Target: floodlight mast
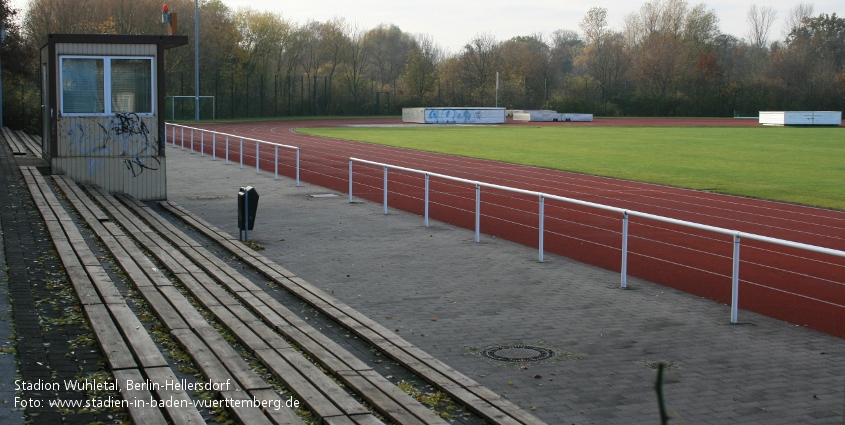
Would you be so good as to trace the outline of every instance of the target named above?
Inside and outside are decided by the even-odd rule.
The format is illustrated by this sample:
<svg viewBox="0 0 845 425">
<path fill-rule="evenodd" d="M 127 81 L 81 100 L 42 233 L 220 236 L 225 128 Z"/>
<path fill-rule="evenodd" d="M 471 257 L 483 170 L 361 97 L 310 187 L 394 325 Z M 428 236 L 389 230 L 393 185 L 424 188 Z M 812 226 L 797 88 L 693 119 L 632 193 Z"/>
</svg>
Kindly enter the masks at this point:
<svg viewBox="0 0 845 425">
<path fill-rule="evenodd" d="M 195 120 L 200 122 L 200 94 L 199 59 L 199 17 L 198 0 L 195 0 Z"/>
</svg>

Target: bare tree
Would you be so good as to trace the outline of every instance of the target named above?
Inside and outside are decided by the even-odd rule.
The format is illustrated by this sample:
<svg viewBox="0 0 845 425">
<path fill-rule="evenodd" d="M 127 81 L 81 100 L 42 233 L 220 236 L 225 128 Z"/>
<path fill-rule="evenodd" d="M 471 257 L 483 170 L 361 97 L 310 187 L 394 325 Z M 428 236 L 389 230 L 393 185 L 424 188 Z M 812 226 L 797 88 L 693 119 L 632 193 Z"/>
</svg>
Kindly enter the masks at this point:
<svg viewBox="0 0 845 425">
<path fill-rule="evenodd" d="M 343 74 L 353 101 L 357 103 L 362 90 L 365 84 L 364 73 L 365 66 L 367 65 L 372 51 L 372 47 L 365 36 L 365 32 L 359 24 L 355 24 L 348 26 L 347 41 L 344 51 Z"/>
<path fill-rule="evenodd" d="M 583 32 L 585 37 L 584 40 L 586 44 L 593 44 L 601 41 L 608 32 L 607 13 L 607 9 L 599 7 L 591 7 L 588 11 L 584 18 L 579 22 L 579 26 Z"/>
<path fill-rule="evenodd" d="M 343 61 L 343 54 L 345 47 L 349 43 L 346 33 L 349 24 L 342 18 L 336 18 L 327 22 L 321 26 L 320 36 L 322 40 L 320 51 L 320 55 L 325 71 L 328 75 L 328 81 L 329 91 L 333 86 L 333 77 L 338 68 Z M 332 103 L 327 102 L 330 108 Z M 331 98 L 331 91 L 329 95 Z"/>
<path fill-rule="evenodd" d="M 776 11 L 770 6 L 765 6 L 759 7 L 755 4 L 752 4 L 747 11 L 746 21 L 749 26 L 748 38 L 751 45 L 761 49 L 766 47 L 771 27 L 777 15 Z"/>
<path fill-rule="evenodd" d="M 814 15 L 814 5 L 811 3 L 804 3 L 802 2 L 791 8 L 785 19 L 783 30 L 783 34 L 787 35 L 793 31 L 793 29 L 803 26 L 803 20 Z"/>
</svg>

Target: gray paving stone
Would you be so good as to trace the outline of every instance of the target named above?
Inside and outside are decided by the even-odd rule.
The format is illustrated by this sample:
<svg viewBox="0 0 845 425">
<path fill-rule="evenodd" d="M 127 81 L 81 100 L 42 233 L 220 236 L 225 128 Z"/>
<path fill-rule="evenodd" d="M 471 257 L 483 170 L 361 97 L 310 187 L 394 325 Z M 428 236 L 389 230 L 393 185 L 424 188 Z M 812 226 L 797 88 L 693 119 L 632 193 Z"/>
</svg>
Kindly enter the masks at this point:
<svg viewBox="0 0 845 425">
<path fill-rule="evenodd" d="M 364 202 L 347 203 L 344 193 L 335 198 L 313 198 L 308 195 L 329 192 L 306 183 L 298 189 L 290 179 L 273 180 L 273 176 L 169 148 L 168 197 L 231 234 L 237 234 L 235 196 L 239 187 L 252 184 L 261 195 L 255 229 L 249 235 L 267 249 L 262 253 L 309 282 L 325 290 L 481 384 L 530 410 L 548 423 L 653 423 L 657 418 L 654 384 L 656 371 L 646 366 L 662 360 L 675 366 L 665 374 L 666 405 L 688 423 L 748 423 L 784 421 L 795 423 L 842 423 L 845 388 L 845 343 L 840 339 L 744 311 L 740 313 L 746 325 L 728 325 L 730 307 L 631 277 L 631 290 L 618 290 L 619 274 L 548 254 L 544 263 L 536 262 L 536 250 L 487 236 L 474 244 L 472 232 L 437 222 L 425 229 L 421 217 L 393 210 L 384 216 L 380 205 Z M 531 364 L 526 371 L 513 364 L 497 365 L 474 354 L 480 347 L 517 342 L 544 344 L 582 357 L 578 360 Z M 530 377 L 540 373 L 543 386 Z"/>
<path fill-rule="evenodd" d="M 0 354 L 0 423 L 14 425 L 23 424 L 24 418 L 20 411 L 14 410 L 15 388 L 14 381 L 20 378 L 14 352 Z M 15 349 L 14 345 L 10 338 L 13 332 L 13 317 L 9 297 L 8 276 L 6 272 L 6 258 L 4 249 L 0 249 L 0 348 Z M 4 238 L 2 224 L 0 224 L 0 239 Z"/>
</svg>

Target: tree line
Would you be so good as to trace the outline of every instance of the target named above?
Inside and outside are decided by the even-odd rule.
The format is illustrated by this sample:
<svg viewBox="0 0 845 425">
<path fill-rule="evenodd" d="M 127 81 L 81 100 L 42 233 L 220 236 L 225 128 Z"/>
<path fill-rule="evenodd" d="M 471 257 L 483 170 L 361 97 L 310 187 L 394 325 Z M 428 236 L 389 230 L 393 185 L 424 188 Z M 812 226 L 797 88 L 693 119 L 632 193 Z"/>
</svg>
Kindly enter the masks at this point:
<svg viewBox="0 0 845 425">
<path fill-rule="evenodd" d="M 752 5 L 747 12 L 748 32 L 740 37 L 721 32 L 717 14 L 704 3 L 691 4 L 684 0 L 652 0 L 626 16 L 621 30 L 609 27 L 606 8 L 592 7 L 580 21 L 578 29 L 565 29 L 498 40 L 490 33 L 477 34 L 457 52 L 445 52 L 430 35 L 406 33 L 394 25 L 385 24 L 368 29 L 339 17 L 328 21 L 293 22 L 276 13 L 245 9 L 233 10 L 220 0 L 206 0 L 199 2 L 201 95 L 215 95 L 217 117 L 306 115 L 398 114 L 402 106 L 502 106 L 515 109 L 550 109 L 610 116 L 712 116 L 753 115 L 760 110 L 842 110 L 845 106 L 845 20 L 835 14 L 815 13 L 812 4 L 800 3 L 789 12 L 781 37 L 771 35 L 776 15 L 771 7 Z M 38 121 L 38 50 L 47 33 L 165 34 L 160 0 L 31 0 L 18 27 L 7 0 L 0 0 L 7 38 L 2 48 L 5 117 Z M 180 15 L 179 32 L 190 37 L 189 45 L 166 51 L 167 95 L 194 95 L 194 0 L 173 0 L 168 6 Z"/>
</svg>

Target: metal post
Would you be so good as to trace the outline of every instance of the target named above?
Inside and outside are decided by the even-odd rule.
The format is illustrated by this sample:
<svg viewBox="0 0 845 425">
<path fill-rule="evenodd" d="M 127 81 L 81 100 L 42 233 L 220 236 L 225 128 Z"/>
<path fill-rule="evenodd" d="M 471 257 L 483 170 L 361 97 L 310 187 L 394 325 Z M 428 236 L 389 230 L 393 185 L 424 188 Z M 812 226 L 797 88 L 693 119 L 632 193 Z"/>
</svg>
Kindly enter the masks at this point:
<svg viewBox="0 0 845 425">
<path fill-rule="evenodd" d="M 539 235 L 538 248 L 539 254 L 538 252 L 539 261 L 540 263 L 544 262 L 544 203 L 545 197 L 541 194 L 539 197 L 539 210 L 538 231 Z"/>
<path fill-rule="evenodd" d="M 429 203 L 430 181 L 430 177 L 428 173 L 425 173 L 425 192 L 424 199 L 425 197 L 424 206 L 424 223 L 425 227 L 429 227 Z"/>
<path fill-rule="evenodd" d="M 172 125 L 171 124 L 172 134 L 172 142 L 174 149 L 176 145 L 175 133 L 176 127 Z"/>
<path fill-rule="evenodd" d="M 195 0 L 195 119 L 198 123 L 200 120 L 200 97 L 199 58 L 199 9 L 198 4 L 199 0 Z"/>
<path fill-rule="evenodd" d="M 229 137 L 227 134 L 226 138 L 225 147 L 226 158 L 225 156 L 226 161 L 226 165 L 230 164 L 229 163 Z"/>
<path fill-rule="evenodd" d="M 201 157 L 204 157 L 204 134 L 205 132 L 201 130 L 200 132 L 201 134 Z"/>
<path fill-rule="evenodd" d="M 481 186 L 478 184 L 476 184 L 476 199 L 475 222 L 475 241 L 476 243 L 480 242 L 480 206 Z"/>
<path fill-rule="evenodd" d="M 275 171 L 275 180 L 278 180 L 278 147 L 279 149 L 278 145 L 275 145 L 275 157 L 274 161 Z"/>
<path fill-rule="evenodd" d="M 243 156 L 243 140 L 241 137 L 240 142 L 240 149 L 239 153 L 240 161 L 240 168 L 242 169 L 244 165 Z"/>
<path fill-rule="evenodd" d="M 732 292 L 731 315 L 731 323 L 734 324 L 738 323 L 738 292 L 740 256 L 740 239 L 739 235 L 734 235 L 734 237 L 732 279 Z"/>
<path fill-rule="evenodd" d="M 383 196 L 383 204 L 384 214 L 387 215 L 388 211 L 388 169 L 385 165 L 383 168 L 384 183 Z"/>
<path fill-rule="evenodd" d="M 191 129 L 191 134 L 190 153 L 193 154 L 194 152 L 194 129 Z"/>
<path fill-rule="evenodd" d="M 182 127 L 181 130 L 181 150 L 184 150 L 185 145 L 184 140 L 184 127 Z"/>
<path fill-rule="evenodd" d="M 299 187 L 301 186 L 300 179 L 300 149 L 296 147 L 296 186 Z M 351 178 L 350 180 L 350 185 L 351 183 Z M 350 193 L 351 195 L 351 190 Z"/>
<path fill-rule="evenodd" d="M 623 214 L 622 239 L 622 244 L 621 275 L 621 288 L 627 288 L 627 268 L 628 246 L 628 235 L 629 217 L 626 211 Z"/>
<path fill-rule="evenodd" d="M 212 133 L 213 138 L 212 141 L 212 157 L 215 162 L 216 160 L 216 132 L 214 133 Z"/>
<path fill-rule="evenodd" d="M 495 106 L 498 107 L 498 103 L 499 83 L 499 72 L 496 72 L 495 94 Z"/>
<path fill-rule="evenodd" d="M 353 203 L 353 162 L 350 158 L 348 168 L 348 172 L 349 176 L 348 181 L 349 188 L 348 189 L 348 199 L 349 203 Z"/>
<path fill-rule="evenodd" d="M 256 174 L 259 174 L 259 168 L 260 162 L 259 158 L 260 150 L 260 142 L 256 141 Z"/>
</svg>

